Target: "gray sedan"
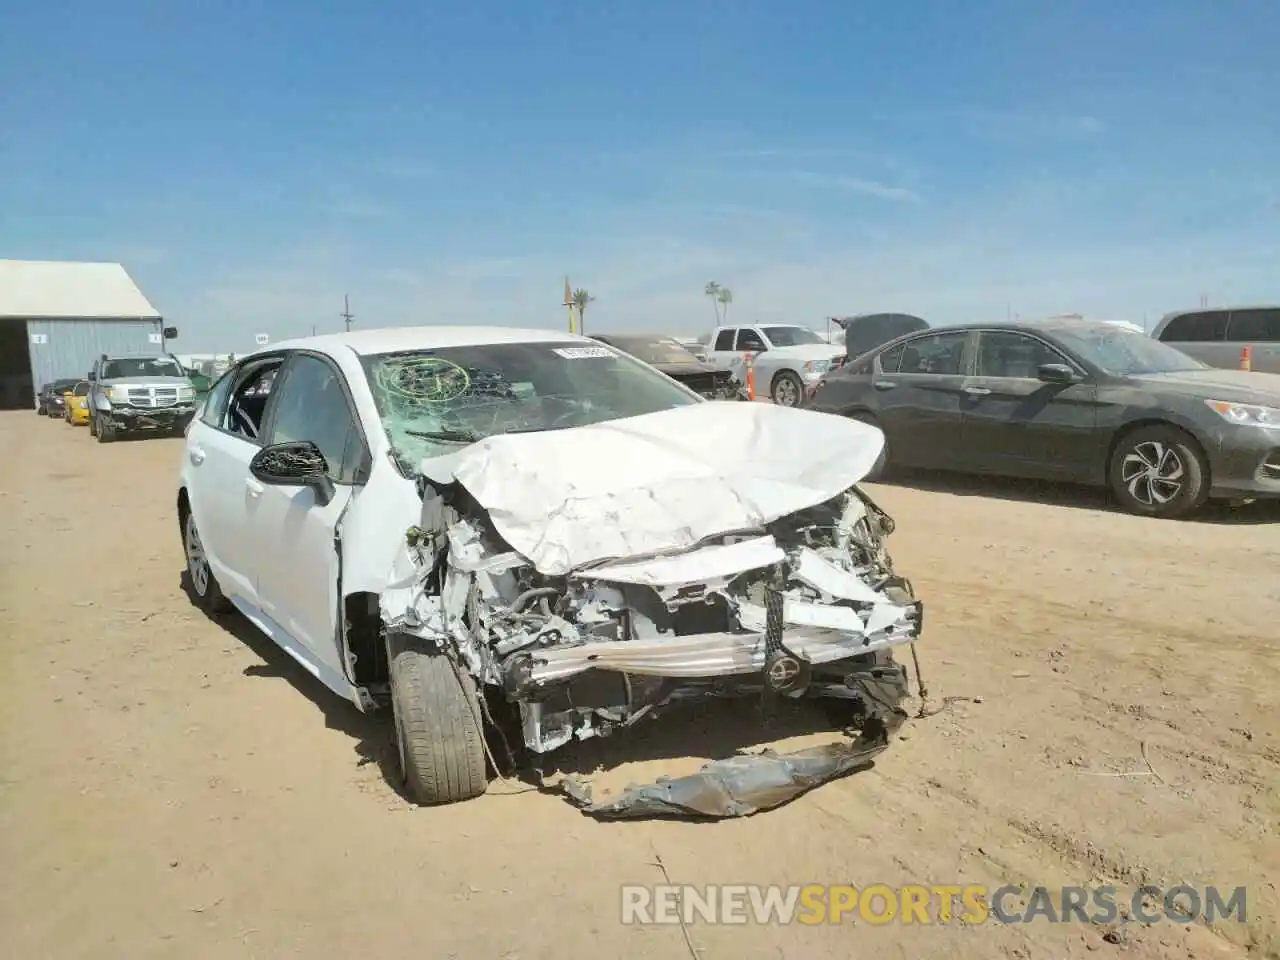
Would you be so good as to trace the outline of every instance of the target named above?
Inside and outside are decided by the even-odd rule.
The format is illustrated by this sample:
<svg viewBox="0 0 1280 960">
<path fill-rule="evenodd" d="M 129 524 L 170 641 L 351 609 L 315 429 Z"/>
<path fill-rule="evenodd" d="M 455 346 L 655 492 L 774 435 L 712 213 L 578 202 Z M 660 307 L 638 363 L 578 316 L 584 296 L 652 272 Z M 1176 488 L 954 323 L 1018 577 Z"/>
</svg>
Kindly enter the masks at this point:
<svg viewBox="0 0 1280 960">
<path fill-rule="evenodd" d="M 881 427 L 887 440 L 879 471 L 892 465 L 1075 482 L 1110 487 L 1122 506 L 1134 513 L 1172 518 L 1195 509 L 1209 499 L 1280 498 L 1280 375 L 1211 368 L 1158 341 L 1111 324 L 1066 320 L 1018 324 L 976 324 L 941 328 L 901 337 L 824 376 L 811 398 L 813 409 L 857 418 Z"/>
</svg>

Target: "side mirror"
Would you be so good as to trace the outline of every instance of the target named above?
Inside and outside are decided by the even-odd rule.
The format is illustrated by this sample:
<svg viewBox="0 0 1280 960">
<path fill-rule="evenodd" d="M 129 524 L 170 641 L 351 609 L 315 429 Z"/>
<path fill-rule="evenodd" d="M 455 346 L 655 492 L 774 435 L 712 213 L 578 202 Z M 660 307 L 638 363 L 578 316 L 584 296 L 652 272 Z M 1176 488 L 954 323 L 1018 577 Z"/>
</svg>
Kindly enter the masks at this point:
<svg viewBox="0 0 1280 960">
<path fill-rule="evenodd" d="M 171 327 L 164 327 L 162 331 L 162 335 L 165 340 L 173 340 L 178 338 L 179 331 L 177 327 L 169 326 Z"/>
<path fill-rule="evenodd" d="M 1057 384 L 1069 384 L 1076 381 L 1075 371 L 1069 365 L 1053 363 L 1040 365 L 1037 372 L 1038 379 L 1043 382 Z"/>
<path fill-rule="evenodd" d="M 96 381 L 96 374 L 92 370 L 88 372 L 86 379 L 91 382 Z"/>
<path fill-rule="evenodd" d="M 319 448 L 312 441 L 293 441 L 269 445 L 260 450 L 252 459 L 249 466 L 251 474 L 260 482 L 267 485 L 309 487 L 315 492 L 317 502 L 322 506 L 330 502 L 335 492 L 333 483 L 328 474 L 328 463 Z"/>
</svg>

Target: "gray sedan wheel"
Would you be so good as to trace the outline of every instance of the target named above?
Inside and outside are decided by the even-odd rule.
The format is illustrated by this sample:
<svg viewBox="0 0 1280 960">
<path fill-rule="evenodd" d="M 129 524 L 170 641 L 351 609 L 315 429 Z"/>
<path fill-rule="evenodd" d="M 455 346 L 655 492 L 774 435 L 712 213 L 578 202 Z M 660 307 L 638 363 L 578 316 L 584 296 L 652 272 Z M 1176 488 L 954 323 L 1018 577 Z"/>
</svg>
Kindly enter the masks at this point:
<svg viewBox="0 0 1280 960">
<path fill-rule="evenodd" d="M 1134 430 L 1120 438 L 1113 451 L 1109 466 L 1110 484 L 1119 502 L 1127 511 L 1147 516 L 1169 518 L 1183 515 L 1201 506 L 1207 500 L 1209 488 L 1209 472 L 1206 460 L 1198 445 L 1189 434 L 1171 425 L 1152 425 Z"/>
</svg>

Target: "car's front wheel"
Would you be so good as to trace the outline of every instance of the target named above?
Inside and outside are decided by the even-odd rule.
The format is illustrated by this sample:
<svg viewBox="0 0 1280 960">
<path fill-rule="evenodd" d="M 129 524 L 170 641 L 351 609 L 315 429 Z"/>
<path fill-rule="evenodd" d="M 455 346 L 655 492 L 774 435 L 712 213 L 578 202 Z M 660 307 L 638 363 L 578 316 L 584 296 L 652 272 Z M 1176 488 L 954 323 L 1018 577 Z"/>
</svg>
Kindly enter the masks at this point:
<svg viewBox="0 0 1280 960">
<path fill-rule="evenodd" d="M 200 536 L 194 515 L 187 507 L 183 512 L 182 523 L 184 552 L 186 557 L 187 571 L 192 595 L 198 606 L 211 616 L 226 611 L 229 605 L 210 567 L 207 554 Z"/>
<path fill-rule="evenodd" d="M 776 376 L 771 386 L 771 396 L 774 403 L 782 406 L 797 407 L 802 405 L 804 389 L 802 381 L 796 374 L 790 371 L 783 371 Z"/>
<path fill-rule="evenodd" d="M 1109 466 L 1110 485 L 1119 503 L 1130 513 L 1165 518 L 1181 516 L 1203 505 L 1209 493 L 1209 469 L 1205 456 L 1194 439 L 1184 431 L 1171 425 L 1151 425 L 1134 430 L 1120 438 L 1113 451 Z"/>
<path fill-rule="evenodd" d="M 472 678 L 446 656 L 434 650 L 428 642 L 412 635 L 393 633 L 388 638 L 392 703 L 396 742 L 404 791 L 413 802 L 427 806 L 468 800 L 483 794 L 487 787 L 486 761 L 477 689 Z"/>
</svg>

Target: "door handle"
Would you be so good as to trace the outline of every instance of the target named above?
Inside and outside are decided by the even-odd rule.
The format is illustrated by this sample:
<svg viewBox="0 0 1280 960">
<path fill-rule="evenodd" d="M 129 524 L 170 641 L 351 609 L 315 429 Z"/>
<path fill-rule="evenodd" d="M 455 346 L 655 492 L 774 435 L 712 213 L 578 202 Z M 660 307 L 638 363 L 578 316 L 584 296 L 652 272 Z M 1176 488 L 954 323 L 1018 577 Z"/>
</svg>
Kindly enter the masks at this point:
<svg viewBox="0 0 1280 960">
<path fill-rule="evenodd" d="M 962 388 L 965 393 L 971 396 L 987 396 L 992 392 L 989 388 L 974 386 L 967 386 Z"/>
<path fill-rule="evenodd" d="M 251 477 L 246 479 L 245 484 L 250 496 L 255 498 L 262 494 L 265 489 L 264 485 L 259 482 L 255 479 Z"/>
<path fill-rule="evenodd" d="M 898 385 L 894 382 L 885 380 L 878 380 L 873 382 L 874 389 L 885 391 L 895 388 Z"/>
<path fill-rule="evenodd" d="M 192 464 L 199 466 L 205 459 L 206 455 L 202 448 L 195 447 L 190 449 L 188 453 L 189 458 Z"/>
</svg>

